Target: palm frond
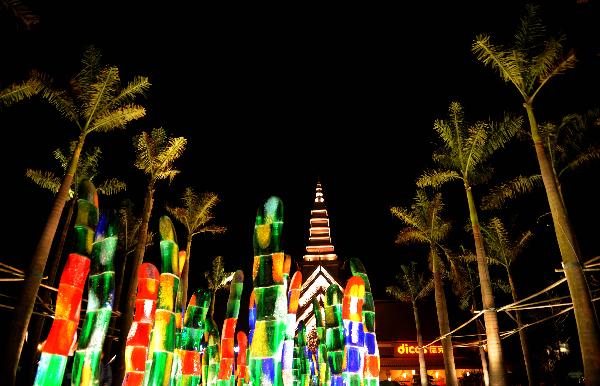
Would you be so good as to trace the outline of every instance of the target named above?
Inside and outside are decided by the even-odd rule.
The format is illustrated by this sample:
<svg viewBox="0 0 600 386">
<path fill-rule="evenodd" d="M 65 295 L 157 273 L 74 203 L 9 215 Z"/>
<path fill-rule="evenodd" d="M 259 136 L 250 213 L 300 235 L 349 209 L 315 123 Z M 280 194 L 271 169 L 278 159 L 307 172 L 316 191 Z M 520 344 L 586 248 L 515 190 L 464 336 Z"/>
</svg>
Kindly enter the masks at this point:
<svg viewBox="0 0 600 386">
<path fill-rule="evenodd" d="M 418 300 L 423 298 L 429 295 L 434 289 L 434 281 L 435 280 L 431 279 L 427 281 L 426 282 L 424 286 L 423 286 L 417 295 L 415 300 Z"/>
<path fill-rule="evenodd" d="M 440 167 L 444 169 L 460 169 L 460 165 L 459 160 L 448 151 L 435 151 L 432 155 L 432 160 Z"/>
<path fill-rule="evenodd" d="M 534 175 L 532 176 L 518 176 L 512 180 L 503 183 L 498 186 L 491 189 L 490 193 L 483 198 L 482 203 L 482 209 L 487 210 L 502 208 L 508 201 L 513 200 L 520 196 L 531 192 L 536 188 L 543 186 L 541 175 Z"/>
<path fill-rule="evenodd" d="M 87 130 L 88 133 L 96 131 L 101 132 L 107 132 L 116 129 L 123 129 L 128 122 L 139 119 L 145 116 L 146 112 L 145 108 L 141 106 L 132 104 L 130 105 L 123 106 L 113 110 L 109 110 L 105 111 L 94 119 L 90 124 Z"/>
<path fill-rule="evenodd" d="M 415 217 L 413 213 L 409 212 L 407 209 L 400 207 L 391 207 L 390 210 L 393 216 L 397 217 L 399 219 L 408 226 L 416 228 L 421 228 L 422 225 L 419 220 Z"/>
<path fill-rule="evenodd" d="M 61 179 L 51 172 L 47 171 L 43 171 L 31 169 L 26 169 L 26 177 L 32 180 L 34 183 L 43 188 L 49 190 L 53 193 L 57 193 L 60 187 L 61 183 Z"/>
<path fill-rule="evenodd" d="M 465 162 L 462 166 L 464 174 L 467 174 L 478 165 L 482 157 L 485 153 L 485 145 L 487 141 L 487 124 L 483 122 L 477 122 L 468 127 L 469 136 L 465 139 L 463 147 L 463 152 L 466 156 Z"/>
<path fill-rule="evenodd" d="M 600 146 L 591 146 L 580 153 L 564 167 L 558 172 L 558 177 L 562 176 L 565 172 L 575 170 L 592 162 L 600 159 Z"/>
<path fill-rule="evenodd" d="M 420 231 L 414 228 L 408 227 L 400 230 L 395 240 L 396 243 L 402 245 L 412 243 L 428 243 L 429 239 Z"/>
<path fill-rule="evenodd" d="M 174 218 L 185 226 L 189 234 L 192 226 L 189 223 L 188 215 L 188 211 L 186 208 L 178 207 L 173 207 L 166 205 L 166 209 L 170 215 L 171 214 Z"/>
<path fill-rule="evenodd" d="M 531 231 L 527 230 L 521 235 L 513 247 L 515 257 L 521 254 L 522 251 L 527 245 L 533 236 L 534 235 Z"/>
<path fill-rule="evenodd" d="M 42 91 L 40 96 L 49 103 L 64 117 L 68 120 L 79 125 L 79 112 L 74 102 L 65 90 L 54 89 L 51 85 L 51 80 L 48 78 L 44 80 L 45 86 Z"/>
<path fill-rule="evenodd" d="M 181 157 L 185 149 L 187 143 L 187 139 L 183 137 L 177 137 L 175 138 L 169 138 L 168 146 L 161 151 L 156 158 L 158 163 L 158 170 L 164 171 L 170 168 L 174 161 Z"/>
<path fill-rule="evenodd" d="M 513 83 L 517 88 L 523 97 L 527 98 L 525 91 L 525 86 L 521 71 L 519 64 L 520 59 L 514 56 L 514 51 L 504 51 L 502 47 L 490 44 L 490 35 L 478 35 L 475 40 L 472 46 L 472 51 L 476 56 L 477 60 L 481 62 L 485 65 L 497 70 L 504 81 Z"/>
<path fill-rule="evenodd" d="M 103 181 L 99 184 L 97 188 L 98 192 L 107 195 L 113 195 L 126 190 L 126 183 L 116 178 L 110 178 Z"/>
<path fill-rule="evenodd" d="M 180 171 L 178 170 L 170 170 L 157 172 L 153 177 L 157 180 L 169 179 L 170 183 L 172 181 L 176 175 L 180 173 Z"/>
<path fill-rule="evenodd" d="M 457 148 L 457 142 L 456 144 L 457 139 L 454 130 L 453 126 L 444 120 L 438 119 L 434 121 L 433 129 L 437 132 L 439 136 L 442 140 L 447 148 L 452 149 Z"/>
<path fill-rule="evenodd" d="M 227 231 L 227 227 L 223 226 L 208 226 L 201 228 L 201 230 L 193 233 L 195 234 L 202 233 L 206 233 L 221 234 L 226 232 Z"/>
<path fill-rule="evenodd" d="M 70 158 L 73 153 L 74 149 L 74 145 L 78 144 L 75 140 L 70 143 L 69 155 L 64 154 L 62 150 L 60 149 L 54 149 L 53 154 L 54 158 L 58 161 L 60 165 L 62 170 L 66 172 L 69 162 Z"/>
<path fill-rule="evenodd" d="M 140 76 L 136 76 L 133 80 L 128 83 L 126 87 L 124 87 L 116 97 L 112 99 L 111 106 L 116 107 L 121 106 L 122 103 L 132 102 L 137 96 L 145 96 L 145 94 L 151 85 L 148 78 Z"/>
<path fill-rule="evenodd" d="M 402 290 L 400 287 L 396 286 L 390 286 L 386 287 L 386 293 L 396 299 L 402 302 L 412 302 L 412 300 L 411 296 L 407 292 Z"/>
<path fill-rule="evenodd" d="M 81 94 L 83 101 L 84 108 L 83 115 L 87 122 L 86 128 L 97 116 L 101 116 L 104 111 L 109 105 L 114 93 L 117 89 L 120 81 L 118 68 L 112 66 L 101 69 L 96 81 L 83 90 Z"/>
<path fill-rule="evenodd" d="M 82 91 L 90 87 L 96 80 L 102 68 L 101 63 L 102 56 L 101 51 L 91 44 L 85 50 L 82 56 L 81 65 L 82 67 L 79 73 L 74 77 L 74 87 L 76 91 Z"/>
<path fill-rule="evenodd" d="M 488 134 L 485 146 L 485 153 L 482 155 L 485 160 L 495 152 L 505 147 L 508 142 L 513 139 L 518 132 L 522 130 L 523 126 L 523 117 L 519 116 L 514 116 L 510 114 L 505 114 L 501 122 L 491 121 L 488 124 Z"/>
<path fill-rule="evenodd" d="M 499 290 L 505 293 L 511 293 L 511 288 L 508 282 L 507 282 L 503 280 L 497 279 L 492 281 L 492 288 L 495 289 Z"/>
<path fill-rule="evenodd" d="M 99 147 L 95 147 L 90 151 L 88 151 L 81 155 L 77 168 L 77 174 L 82 178 L 93 178 L 97 174 L 99 166 L 100 161 L 102 156 L 102 152 Z M 63 169 L 66 171 L 68 163 L 74 152 L 76 144 L 78 142 L 74 141 L 70 144 L 72 145 L 70 149 L 69 158 L 66 163 L 63 164 Z"/>
<path fill-rule="evenodd" d="M 17 83 L 13 84 L 6 88 L 0 91 L 0 106 L 9 106 L 13 104 L 32 97 L 36 95 L 42 91 L 43 85 L 41 81 L 36 77 L 31 77 L 21 83 Z"/>
<path fill-rule="evenodd" d="M 532 4 L 527 4 L 526 9 L 525 16 L 522 17 L 520 21 L 520 25 L 515 35 L 515 45 L 518 50 L 522 52 L 526 52 L 536 48 L 545 37 L 546 33 L 546 28 L 543 24 L 539 15 L 539 6 Z"/>
<path fill-rule="evenodd" d="M 539 84 L 537 88 L 533 93 L 530 99 L 534 99 L 537 94 L 549 80 L 561 74 L 570 69 L 574 68 L 577 61 L 574 52 L 570 52 L 566 57 L 559 61 L 554 63 L 552 67 L 547 68 L 544 72 L 540 73 Z"/>
<path fill-rule="evenodd" d="M 462 179 L 460 175 L 456 172 L 451 170 L 431 170 L 424 172 L 422 176 L 420 176 L 416 183 L 419 188 L 422 188 L 428 186 L 435 188 L 438 188 L 444 184 L 448 182 L 453 180 Z"/>
<path fill-rule="evenodd" d="M 546 39 L 543 50 L 538 54 L 532 58 L 529 70 L 531 80 L 534 81 L 544 77 L 556 64 L 561 59 L 563 47 L 560 40 L 552 39 Z"/>
<path fill-rule="evenodd" d="M 156 147 L 154 139 L 151 135 L 146 132 L 143 132 L 138 135 L 134 137 L 133 141 L 136 149 L 136 159 L 135 166 L 139 169 L 144 171 L 152 175 L 154 171 L 154 155 L 156 152 Z"/>
</svg>

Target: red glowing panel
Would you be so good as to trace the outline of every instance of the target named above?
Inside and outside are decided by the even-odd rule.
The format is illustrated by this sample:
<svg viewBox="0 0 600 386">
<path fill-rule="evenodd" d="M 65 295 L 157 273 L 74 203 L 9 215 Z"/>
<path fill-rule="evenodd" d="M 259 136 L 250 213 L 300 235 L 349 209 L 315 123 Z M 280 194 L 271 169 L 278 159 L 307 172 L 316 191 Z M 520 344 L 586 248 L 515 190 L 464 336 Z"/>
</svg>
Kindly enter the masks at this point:
<svg viewBox="0 0 600 386">
<path fill-rule="evenodd" d="M 69 319 L 78 322 L 81 309 L 82 294 L 83 292 L 82 288 L 78 288 L 71 285 L 60 283 L 55 313 L 55 319 Z"/>
<path fill-rule="evenodd" d="M 77 328 L 78 322 L 64 319 L 55 319 L 47 339 L 42 350 L 46 353 L 62 355 L 64 356 L 68 356 Z"/>
<path fill-rule="evenodd" d="M 86 281 L 89 270 L 90 264 L 90 259 L 85 256 L 73 253 L 70 253 L 66 264 L 61 275 L 60 284 L 68 284 L 82 289 Z"/>
<path fill-rule="evenodd" d="M 182 374 L 196 375 L 200 375 L 202 366 L 201 356 L 200 352 L 183 350 L 181 352 Z"/>
</svg>

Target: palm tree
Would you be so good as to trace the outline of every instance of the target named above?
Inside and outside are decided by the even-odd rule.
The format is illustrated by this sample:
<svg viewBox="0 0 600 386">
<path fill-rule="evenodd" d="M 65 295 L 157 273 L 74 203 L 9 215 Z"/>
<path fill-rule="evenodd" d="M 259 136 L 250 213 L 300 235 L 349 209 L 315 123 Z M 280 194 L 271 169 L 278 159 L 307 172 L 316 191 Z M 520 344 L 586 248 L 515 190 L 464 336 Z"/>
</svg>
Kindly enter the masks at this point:
<svg viewBox="0 0 600 386">
<path fill-rule="evenodd" d="M 399 207 L 392 207 L 390 212 L 408 226 L 399 231 L 396 241 L 397 244 L 420 243 L 427 244 L 429 248 L 429 265 L 433 275 L 435 300 L 440 333 L 443 337 L 442 341 L 446 379 L 448 385 L 458 385 L 457 381 L 452 342 L 450 334 L 449 321 L 443 283 L 444 266 L 439 251 L 445 252 L 442 243 L 448 235 L 450 228 L 450 224 L 441 218 L 440 214 L 444 207 L 440 193 L 435 194 L 431 200 L 424 191 L 418 189 L 414 202 L 409 210 Z"/>
<path fill-rule="evenodd" d="M 8 356 L 5 368 L 7 373 L 5 380 L 13 385 L 26 332 L 52 243 L 65 204 L 68 199 L 72 182 L 86 137 L 90 134 L 98 132 L 106 132 L 125 128 L 128 122 L 145 116 L 145 108 L 132 103 L 133 99 L 146 91 L 150 84 L 146 77 L 135 77 L 126 87 L 121 87 L 118 67 L 112 66 L 100 66 L 100 54 L 95 48 L 88 48 L 83 56 L 82 69 L 70 82 L 68 90 L 57 90 L 52 87 L 50 80 L 46 77 L 35 76 L 31 83 L 38 88 L 38 93 L 58 110 L 79 132 L 77 142 L 43 231 L 34 252 L 12 320 L 11 332 L 8 336 L 6 351 Z M 0 100 L 7 104 L 34 94 L 14 91 L 21 85 L 9 86 L 9 92 L 0 91 Z M 41 89 L 34 84 L 44 82 Z"/>
<path fill-rule="evenodd" d="M 184 137 L 169 138 L 167 132 L 162 128 L 151 130 L 151 133 L 145 132 L 135 136 L 133 140 L 136 152 L 135 166 L 147 175 L 147 184 L 142 215 L 142 221 L 138 232 L 138 238 L 133 257 L 129 266 L 129 284 L 126 296 L 127 302 L 123 311 L 120 330 L 121 342 L 125 342 L 132 323 L 135 306 L 135 297 L 137 289 L 137 271 L 143 260 L 147 244 L 148 228 L 153 207 L 154 194 L 157 182 L 166 179 L 172 180 L 180 171 L 175 169 L 173 163 L 183 154 L 187 141 Z M 122 354 L 124 354 L 125 344 L 122 344 Z"/>
<path fill-rule="evenodd" d="M 401 265 L 402 273 L 397 275 L 398 282 L 399 286 L 390 286 L 386 288 L 386 293 L 403 302 L 410 302 L 412 306 L 414 315 L 419 353 L 420 377 L 422 386 L 428 386 L 427 372 L 424 353 L 422 348 L 423 344 L 420 323 L 419 319 L 417 301 L 422 299 L 430 293 L 434 286 L 432 280 L 425 277 L 424 274 L 417 271 L 417 263 L 413 262 L 409 266 Z"/>
<path fill-rule="evenodd" d="M 547 122 L 539 125 L 539 134 L 550 158 L 555 175 L 558 193 L 566 208 L 566 204 L 563 194 L 561 180 L 569 173 L 600 159 L 600 146 L 590 143 L 588 133 L 593 128 L 598 127 L 600 123 L 598 110 L 591 110 L 583 114 L 569 114 L 563 117 L 559 123 Z M 530 193 L 537 188 L 543 188 L 542 177 L 540 173 L 527 176 L 518 176 L 493 188 L 490 193 L 482 199 L 482 209 L 497 209 L 503 207 L 506 202 L 526 193 Z M 529 132 L 526 137 L 530 137 Z"/>
<path fill-rule="evenodd" d="M 71 223 L 75 205 L 77 201 L 77 188 L 83 179 L 92 180 L 97 175 L 102 153 L 99 147 L 94 148 L 81 154 L 77 169 L 74 174 L 69 196 L 69 206 L 65 220 L 63 224 L 60 239 L 49 268 L 47 284 L 54 286 L 57 272 L 63 254 L 63 250 Z M 59 176 L 53 172 L 33 169 L 26 169 L 26 176 L 39 186 L 55 194 L 58 192 L 61 180 Z M 37 317 L 30 326 L 28 335 L 29 349 L 26 363 L 35 364 L 34 357 L 37 352 L 37 346 L 46 318 Z M 97 185 L 97 192 L 106 195 L 113 195 L 126 189 L 126 184 L 117 178 L 109 178 L 104 180 Z M 71 156 L 77 144 L 76 142 L 71 142 L 70 147 L 66 153 L 57 148 L 53 153 L 54 158 L 58 161 L 61 175 L 65 173 Z M 50 300 L 50 291 L 40 289 L 42 303 L 47 304 Z M 31 371 L 32 377 L 35 373 L 35 366 L 32 366 Z"/>
<path fill-rule="evenodd" d="M 516 32 L 513 45 L 507 48 L 491 44 L 489 35 L 480 35 L 476 37 L 471 50 L 482 63 L 495 69 L 504 80 L 513 84 L 523 99 L 523 105 L 527 113 L 531 135 L 550 209 L 564 270 L 572 300 L 582 354 L 586 384 L 600 384 L 600 330 L 581 263 L 578 243 L 557 184 L 557 177 L 538 126 L 533 104 L 536 96 L 550 80 L 570 69 L 574 68 L 576 61 L 574 52 L 564 53 L 563 45 L 564 37 L 548 38 L 545 27 L 538 16 L 539 8 L 529 4 L 526 9 L 526 14 Z"/>
<path fill-rule="evenodd" d="M 434 128 L 445 145 L 433 155 L 433 160 L 444 169 L 425 172 L 416 183 L 420 187 L 430 186 L 437 188 L 446 183 L 455 180 L 462 181 L 466 195 L 476 251 L 483 303 L 490 367 L 490 377 L 492 385 L 506 385 L 505 374 L 497 318 L 488 267 L 488 263 L 479 226 L 477 210 L 472 190 L 472 186 L 487 180 L 491 174 L 491 168 L 485 163 L 496 151 L 500 149 L 514 136 L 521 124 L 521 118 L 513 118 L 507 115 L 502 123 L 488 122 L 476 122 L 469 125 L 465 123 L 463 108 L 458 102 L 451 102 L 449 109 L 449 115 L 448 120 L 435 120 Z"/>
<path fill-rule="evenodd" d="M 224 272 L 224 262 L 222 256 L 217 256 L 212 263 L 212 269 L 209 271 L 205 271 L 204 275 L 207 282 L 207 287 L 211 293 L 212 296 L 211 301 L 210 312 L 209 310 L 210 319 L 214 321 L 214 314 L 216 294 L 219 290 L 227 288 L 227 285 L 231 280 L 233 276 L 234 272 Z"/>
<path fill-rule="evenodd" d="M 212 210 L 219 201 L 218 195 L 214 193 L 207 193 L 197 194 L 192 188 L 188 187 L 185 191 L 182 200 L 184 206 L 174 208 L 167 206 L 167 210 L 175 219 L 183 224 L 185 228 L 185 236 L 187 241 L 186 250 L 186 261 L 184 265 L 181 277 L 182 297 L 182 304 L 187 304 L 187 293 L 192 240 L 193 236 L 202 233 L 210 233 L 217 234 L 226 232 L 226 227 L 213 225 L 209 224 L 214 218 Z"/>
<path fill-rule="evenodd" d="M 479 289 L 479 282 L 477 270 L 469 263 L 477 261 L 476 256 L 468 251 L 463 250 L 463 254 L 458 256 L 451 257 L 451 276 L 453 292 L 458 296 L 460 308 L 464 310 L 470 308 L 472 312 L 478 309 L 476 294 Z M 483 379 L 485 386 L 489 386 L 490 383 L 488 365 L 484 345 L 480 339 L 478 338 L 478 348 L 482 365 Z M 475 321 L 478 337 L 484 335 L 484 329 L 479 318 Z"/>
<path fill-rule="evenodd" d="M 492 217 L 482 228 L 485 240 L 488 247 L 488 256 L 490 263 L 501 265 L 506 271 L 512 297 L 514 302 L 518 301 L 517 291 L 512 271 L 512 266 L 514 262 L 533 235 L 531 231 L 526 231 L 516 240 L 511 239 L 509 234 L 501 220 L 496 217 Z M 530 385 L 535 385 L 532 363 L 527 342 L 526 332 L 522 327 L 523 325 L 520 312 L 515 310 L 516 315 L 516 319 L 527 377 Z"/>
</svg>

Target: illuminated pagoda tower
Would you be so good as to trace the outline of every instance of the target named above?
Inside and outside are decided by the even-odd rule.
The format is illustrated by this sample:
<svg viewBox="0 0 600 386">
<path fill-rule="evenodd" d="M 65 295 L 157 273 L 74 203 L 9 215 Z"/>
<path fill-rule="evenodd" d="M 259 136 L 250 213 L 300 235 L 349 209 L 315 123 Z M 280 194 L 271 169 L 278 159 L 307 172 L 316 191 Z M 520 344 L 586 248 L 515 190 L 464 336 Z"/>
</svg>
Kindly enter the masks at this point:
<svg viewBox="0 0 600 386">
<path fill-rule="evenodd" d="M 297 322 L 303 321 L 306 327 L 306 331 L 311 331 L 315 326 L 316 321 L 313 312 L 312 299 L 317 297 L 319 304 L 323 307 L 325 295 L 328 287 L 333 283 L 339 284 L 338 280 L 339 270 L 339 262 L 332 243 L 328 215 L 320 182 L 317 182 L 315 198 L 310 220 L 309 238 L 302 264 L 302 273 L 303 283 L 300 295 Z"/>
</svg>

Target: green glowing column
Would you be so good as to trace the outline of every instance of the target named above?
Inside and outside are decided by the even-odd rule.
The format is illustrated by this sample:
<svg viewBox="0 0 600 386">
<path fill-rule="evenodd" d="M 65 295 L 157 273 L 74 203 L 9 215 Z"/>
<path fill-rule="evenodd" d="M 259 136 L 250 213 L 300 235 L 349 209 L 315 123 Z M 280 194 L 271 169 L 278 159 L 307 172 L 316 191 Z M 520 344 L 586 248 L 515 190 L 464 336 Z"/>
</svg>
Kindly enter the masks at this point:
<svg viewBox="0 0 600 386">
<path fill-rule="evenodd" d="M 202 357 L 202 381 L 204 386 L 211 386 L 216 385 L 220 361 L 220 336 L 217 325 L 213 319 L 207 318 L 205 324 L 205 331 L 204 338 L 206 345 Z"/>
<path fill-rule="evenodd" d="M 312 302 L 313 310 L 315 316 L 318 342 L 317 357 L 317 362 L 319 378 L 319 385 L 328 385 L 330 381 L 330 372 L 328 363 L 326 339 L 326 330 L 323 315 L 323 310 L 320 306 L 317 298 L 313 298 Z"/>
<path fill-rule="evenodd" d="M 265 203 L 263 207 L 258 210 L 254 230 L 253 244 L 254 248 L 253 279 L 256 308 L 256 320 L 250 348 L 250 360 L 249 364 L 251 383 L 256 386 L 282 385 L 282 356 L 284 335 L 286 327 L 287 310 L 286 291 L 283 277 L 284 255 L 281 244 L 281 240 L 283 224 L 283 205 L 280 199 L 276 197 L 271 197 Z"/>
<path fill-rule="evenodd" d="M 206 317 L 209 307 L 211 296 L 209 292 L 199 288 L 192 296 L 186 309 L 181 333 L 179 341 L 179 353 L 181 365 L 181 374 L 178 378 L 177 383 L 178 386 L 196 386 L 200 384 L 202 371 L 201 352 L 201 347 Z"/>
<path fill-rule="evenodd" d="M 296 327 L 296 317 L 300 292 L 302 284 L 302 276 L 300 271 L 295 272 L 289 285 L 288 296 L 288 311 L 286 324 L 285 337 L 283 348 L 282 367 L 283 386 L 292 386 L 294 382 L 293 364 L 294 358 L 294 338 Z M 286 255 L 286 262 L 288 259 Z"/>
<path fill-rule="evenodd" d="M 103 213 L 97 227 L 91 255 L 91 267 L 88 285 L 89 290 L 86 314 L 81 331 L 77 349 L 74 356 L 71 384 L 79 386 L 89 386 L 99 384 L 101 352 L 110 321 L 114 298 L 115 276 L 113 260 L 117 245 L 117 215 L 113 212 Z"/>
<path fill-rule="evenodd" d="M 151 335 L 150 349 L 146 366 L 145 384 L 152 386 L 169 386 L 172 380 L 172 368 L 174 356 L 176 329 L 176 302 L 180 277 L 179 252 L 175 230 L 169 216 L 161 216 L 159 226 L 161 238 L 160 247 L 162 262 L 157 306 L 154 323 Z"/>
<path fill-rule="evenodd" d="M 344 328 L 342 318 L 342 307 L 343 293 L 338 284 L 331 284 L 327 290 L 325 302 L 325 314 L 326 336 L 327 355 L 331 378 L 331 386 L 343 386 L 343 381 L 342 377 L 344 354 Z"/>
</svg>

